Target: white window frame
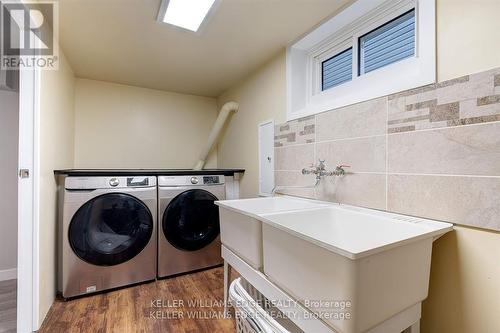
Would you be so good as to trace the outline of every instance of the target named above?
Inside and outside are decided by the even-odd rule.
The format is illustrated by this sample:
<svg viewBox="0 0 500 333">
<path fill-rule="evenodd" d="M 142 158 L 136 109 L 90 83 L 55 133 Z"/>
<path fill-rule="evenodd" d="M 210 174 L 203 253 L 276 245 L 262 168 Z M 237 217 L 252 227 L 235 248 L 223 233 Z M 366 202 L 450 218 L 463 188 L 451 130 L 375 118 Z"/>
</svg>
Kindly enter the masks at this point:
<svg viewBox="0 0 500 333">
<path fill-rule="evenodd" d="M 321 25 L 303 38 L 287 47 L 287 120 L 292 120 L 394 93 L 432 83 L 436 81 L 436 45 L 435 0 L 359 0 Z M 415 7 L 416 27 L 416 47 L 414 56 L 358 76 L 358 68 L 359 38 L 369 32 L 407 12 Z M 353 79 L 321 92 L 321 66 L 323 61 L 351 47 L 353 51 Z"/>
</svg>

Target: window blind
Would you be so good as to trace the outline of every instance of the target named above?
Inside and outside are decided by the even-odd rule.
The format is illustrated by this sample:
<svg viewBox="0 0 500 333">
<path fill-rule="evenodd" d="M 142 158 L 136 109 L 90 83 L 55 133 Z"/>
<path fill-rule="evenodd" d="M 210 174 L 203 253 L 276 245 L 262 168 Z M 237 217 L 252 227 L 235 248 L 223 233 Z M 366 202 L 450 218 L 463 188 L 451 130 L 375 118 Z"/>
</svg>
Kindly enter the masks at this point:
<svg viewBox="0 0 500 333">
<path fill-rule="evenodd" d="M 352 55 L 353 57 L 352 47 L 322 62 L 322 91 L 326 90 L 339 85 L 345 82 L 352 80 Z"/>
<path fill-rule="evenodd" d="M 361 75 L 410 57 L 415 54 L 415 9 L 412 10 L 387 23 L 359 38 L 359 75 Z"/>
</svg>

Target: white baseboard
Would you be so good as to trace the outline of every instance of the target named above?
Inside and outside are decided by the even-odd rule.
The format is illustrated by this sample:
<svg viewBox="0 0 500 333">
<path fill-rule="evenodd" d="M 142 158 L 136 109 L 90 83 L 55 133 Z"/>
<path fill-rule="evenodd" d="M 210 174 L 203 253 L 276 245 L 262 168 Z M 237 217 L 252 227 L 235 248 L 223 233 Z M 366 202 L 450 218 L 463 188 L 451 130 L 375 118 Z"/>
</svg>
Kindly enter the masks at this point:
<svg viewBox="0 0 500 333">
<path fill-rule="evenodd" d="M 0 270 L 0 281 L 10 280 L 15 279 L 17 279 L 17 269 L 15 268 L 12 269 Z"/>
</svg>

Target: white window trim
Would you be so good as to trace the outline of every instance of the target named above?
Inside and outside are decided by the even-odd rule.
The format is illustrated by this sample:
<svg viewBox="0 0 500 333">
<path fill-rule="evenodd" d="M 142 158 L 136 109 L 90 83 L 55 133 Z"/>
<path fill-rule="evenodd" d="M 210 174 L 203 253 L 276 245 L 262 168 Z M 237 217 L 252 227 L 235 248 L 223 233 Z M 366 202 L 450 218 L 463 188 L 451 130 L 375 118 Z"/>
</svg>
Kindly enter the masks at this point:
<svg viewBox="0 0 500 333">
<path fill-rule="evenodd" d="M 315 114 L 432 83 L 436 81 L 436 47 L 435 0 L 359 0 L 298 41 L 288 46 L 287 51 L 287 121 Z M 416 23 L 416 51 L 414 56 L 359 76 L 357 75 L 358 59 L 358 41 L 359 37 L 408 11 L 415 7 Z M 321 62 L 349 48 L 353 47 L 353 80 L 321 92 Z"/>
</svg>

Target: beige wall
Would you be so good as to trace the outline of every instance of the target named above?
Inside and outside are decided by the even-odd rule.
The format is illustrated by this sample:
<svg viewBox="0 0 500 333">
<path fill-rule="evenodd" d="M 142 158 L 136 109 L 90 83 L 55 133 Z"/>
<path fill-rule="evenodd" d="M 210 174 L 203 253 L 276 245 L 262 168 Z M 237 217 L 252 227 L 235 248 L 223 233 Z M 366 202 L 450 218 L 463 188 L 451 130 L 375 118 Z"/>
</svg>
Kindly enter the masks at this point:
<svg viewBox="0 0 500 333">
<path fill-rule="evenodd" d="M 492 68 L 499 67 L 500 43 L 492 41 L 497 41 L 500 28 L 500 21 L 497 16 L 500 11 L 500 0 L 437 0 L 437 30 L 438 56 L 437 60 L 438 66 L 438 80 L 442 81 L 468 74 L 480 72 Z"/>
<path fill-rule="evenodd" d="M 197 160 L 217 115 L 216 99 L 174 93 L 85 79 L 76 79 L 75 113 L 75 167 L 80 168 L 192 168 Z M 216 150 L 208 160 L 207 167 L 217 167 Z"/>
<path fill-rule="evenodd" d="M 497 315 L 500 304 L 499 292 L 500 270 L 500 236 L 499 232 L 463 227 L 457 227 L 455 232 L 447 235 L 435 242 L 431 275 L 429 296 L 423 307 L 422 333 L 449 333 L 494 332 L 500 331 L 500 320 Z M 258 195 L 257 124 L 272 117 L 279 123 L 285 118 L 285 56 L 283 52 L 241 83 L 225 92 L 219 99 L 219 104 L 231 98 L 242 104 L 240 111 L 229 125 L 226 131 L 223 143 L 219 145 L 219 167 L 228 167 L 234 165 L 245 167 L 249 171 L 245 174 L 241 187 L 242 194 L 246 197 Z M 498 20 L 494 15 L 500 11 L 500 2 L 493 0 L 470 1 L 462 0 L 437 0 L 438 54 L 438 80 L 441 81 L 486 70 L 500 66 L 500 51 L 498 43 L 492 43 L 491 39 L 500 29 Z"/>
<path fill-rule="evenodd" d="M 223 139 L 219 145 L 218 152 L 218 159 L 219 167 L 223 168 L 240 167 L 246 170 L 241 180 L 240 194 L 242 198 L 255 196 L 258 192 L 258 124 L 269 119 L 273 119 L 277 122 L 283 122 L 285 118 L 285 100 L 286 90 L 284 78 L 285 74 L 285 54 L 283 51 L 261 69 L 244 81 L 222 95 L 218 99 L 218 103 L 221 107 L 227 101 L 234 100 L 240 104 L 239 111 L 233 115 L 223 134 Z"/>
<path fill-rule="evenodd" d="M 18 120 L 19 112 L 19 96 L 17 92 L 4 91 L 0 90 L 0 174 L 4 176 L 0 189 L 0 242 L 1 246 L 0 257 L 0 278 L 14 274 L 17 266 L 17 177 L 18 155 L 18 132 L 19 124 Z"/>
<path fill-rule="evenodd" d="M 473 228 L 456 227 L 454 232 L 444 236 L 434 243 L 429 298 L 424 303 L 422 317 L 421 333 L 487 333 L 500 332 L 500 319 L 499 315 L 500 301 L 500 232 L 488 232 Z"/>
<path fill-rule="evenodd" d="M 59 60 L 59 71 L 41 71 L 40 112 L 40 184 L 39 223 L 40 261 L 39 312 L 40 326 L 55 298 L 56 291 L 56 210 L 57 186 L 53 171 L 57 169 L 72 168 L 74 159 L 74 105 L 75 81 L 73 72 L 61 50 Z"/>
</svg>

